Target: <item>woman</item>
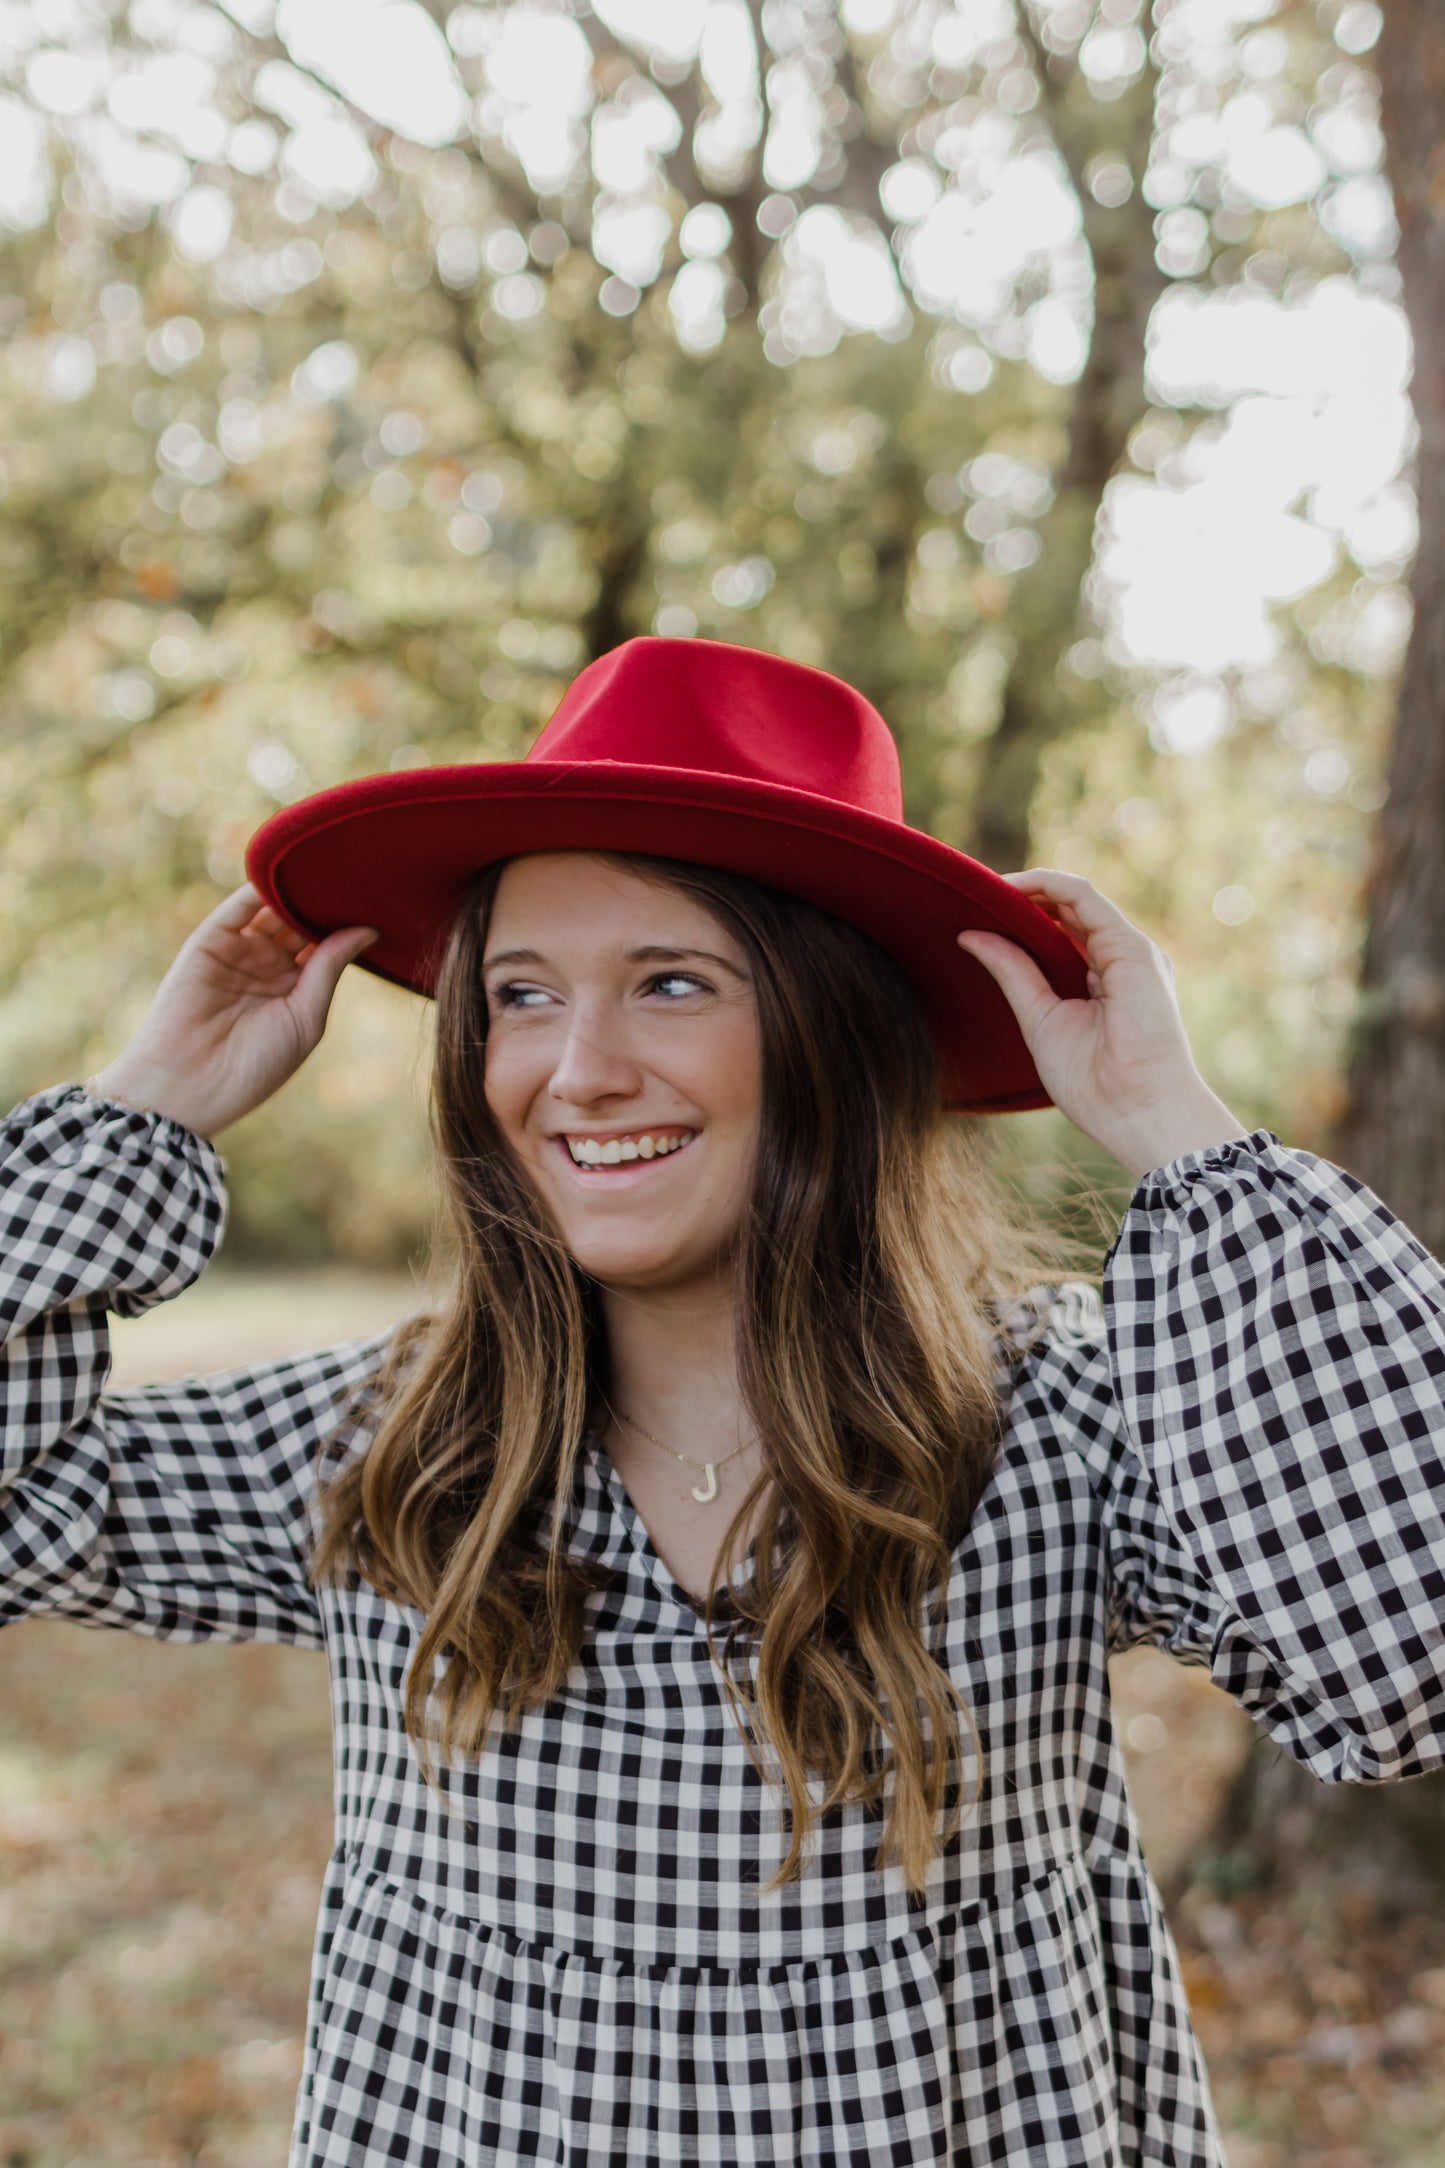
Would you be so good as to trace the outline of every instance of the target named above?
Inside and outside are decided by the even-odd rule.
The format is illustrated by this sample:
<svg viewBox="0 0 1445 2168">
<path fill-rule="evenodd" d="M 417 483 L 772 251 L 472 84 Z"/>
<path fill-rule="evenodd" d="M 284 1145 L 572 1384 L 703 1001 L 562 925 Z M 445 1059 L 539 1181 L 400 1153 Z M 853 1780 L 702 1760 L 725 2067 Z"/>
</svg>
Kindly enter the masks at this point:
<svg viewBox="0 0 1445 2168">
<path fill-rule="evenodd" d="M 1348 1174 L 1238 1123 L 1194 1067 L 1163 957 L 1086 880 L 1040 869 L 1003 880 L 903 825 L 891 738 L 865 701 L 825 674 L 714 643 L 642 640 L 584 671 L 526 762 L 370 779 L 286 810 L 256 840 L 252 878 L 188 940 L 135 1040 L 97 1080 L 41 1094 L 10 1117 L 3 1156 L 7 1347 L 3 1604 L 181 1639 L 271 1637 L 327 1647 L 335 1692 L 338 1834 L 323 1901 L 293 2163 L 939 2162 L 1218 2168 L 1222 2159 L 1171 1948 L 1139 1851 L 1108 1715 L 1107 1654 L 1147 1640 L 1199 1664 L 1320 1777 L 1381 1781 L 1437 1764 L 1445 1736 L 1445 1285 L 1434 1261 Z M 438 995 L 437 1138 L 460 1258 L 452 1310 L 381 1341 L 233 1375 L 106 1397 L 106 1310 L 132 1315 L 193 1280 L 220 1237 L 221 1165 L 209 1140 L 276 1090 L 316 1045 L 340 970 L 365 952 L 366 966 Z M 1046 1095 L 1138 1179 L 1098 1298 L 1078 1283 L 1023 1291 L 1030 1256 L 976 1167 L 949 1148 L 943 1109 L 1046 1104 Z"/>
</svg>

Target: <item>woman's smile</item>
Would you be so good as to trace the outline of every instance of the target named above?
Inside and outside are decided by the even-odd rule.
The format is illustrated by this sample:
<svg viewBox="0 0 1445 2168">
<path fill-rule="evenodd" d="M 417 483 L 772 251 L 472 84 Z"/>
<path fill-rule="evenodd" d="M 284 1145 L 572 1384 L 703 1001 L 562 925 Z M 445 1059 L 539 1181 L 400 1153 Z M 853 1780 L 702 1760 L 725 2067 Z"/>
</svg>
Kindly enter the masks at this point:
<svg viewBox="0 0 1445 2168">
<path fill-rule="evenodd" d="M 634 1187 L 678 1158 L 699 1138 L 701 1131 L 661 1125 L 607 1137 L 596 1132 L 564 1133 L 554 1138 L 570 1174 L 585 1188 Z"/>
</svg>

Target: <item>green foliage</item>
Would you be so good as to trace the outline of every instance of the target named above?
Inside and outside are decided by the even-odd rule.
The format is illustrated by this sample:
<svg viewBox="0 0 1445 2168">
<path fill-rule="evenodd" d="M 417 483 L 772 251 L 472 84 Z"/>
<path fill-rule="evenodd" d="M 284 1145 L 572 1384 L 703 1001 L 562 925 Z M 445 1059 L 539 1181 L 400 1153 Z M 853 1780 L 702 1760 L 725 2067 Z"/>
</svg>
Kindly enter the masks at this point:
<svg viewBox="0 0 1445 2168">
<path fill-rule="evenodd" d="M 898 734 L 910 819 L 966 846 L 985 786 L 1033 829 L 1035 857 L 1088 871 L 1173 947 L 1202 1058 L 1248 1118 L 1308 1127 L 1325 1119 L 1347 1009 L 1369 795 L 1386 719 L 1380 692 L 1350 657 L 1348 616 L 1364 607 L 1353 569 L 1283 622 L 1289 707 L 1251 712 L 1206 756 L 1163 756 L 1144 732 L 1150 678 L 1093 638 L 1080 590 L 1104 474 L 1078 481 L 1086 397 L 1098 391 L 1122 447 L 1177 421 L 1141 407 L 1143 319 L 1162 278 L 1150 214 L 1106 210 L 1099 160 L 1149 158 L 1151 95 L 1177 100 L 1164 8 L 1152 59 L 1125 95 L 1085 74 L 1059 25 L 907 78 L 889 58 L 919 11 L 900 10 L 894 42 L 844 37 L 835 9 L 815 6 L 815 62 L 848 112 L 814 181 L 779 199 L 752 165 L 725 184 L 700 175 L 688 130 L 659 183 L 674 228 L 657 282 L 624 306 L 588 241 L 596 182 L 540 197 L 495 132 L 469 148 L 426 149 L 372 127 L 376 177 L 360 199 L 330 208 L 289 179 L 201 162 L 195 177 L 230 203 L 230 239 L 204 261 L 180 252 L 162 221 L 109 198 L 63 129 L 56 134 L 54 214 L 0 242 L 8 300 L 0 301 L 0 796 L 6 827 L 0 878 L 0 1089 L 10 1097 L 99 1066 L 118 1048 L 184 933 L 240 878 L 246 837 L 278 805 L 346 777 L 423 763 L 521 757 L 579 666 L 630 634 L 653 630 L 754 643 L 839 672 L 875 699 Z M 981 110 L 1004 119 L 1017 155 L 1055 141 L 1081 192 L 1091 250 L 1146 302 L 1107 321 L 1141 345 L 1081 388 L 1031 366 L 1022 325 L 1054 273 L 1040 260 L 983 334 L 914 305 L 892 330 L 786 344 L 781 254 L 759 240 L 809 201 L 830 201 L 904 251 L 880 206 L 879 176 L 901 156 L 926 161 Z M 426 1237 L 425 1011 L 353 972 L 321 1052 L 276 1104 L 229 1137 L 241 1250 L 381 1261 L 408 1256 Z M 1331 269 L 1344 259 L 1310 210 L 1245 211 L 1223 204 L 1194 277 Z M 700 200 L 726 205 L 734 227 L 725 318 L 709 351 L 686 346 L 670 307 L 682 211 Z M 600 110 L 661 81 L 690 125 L 711 95 L 607 37 L 586 12 Z M 1326 9 L 1291 8 L 1274 104 L 1287 119 L 1336 61 Z M 285 49 L 231 25 L 216 98 L 235 129 L 261 116 L 257 72 Z M 1344 746 L 1365 795 L 1320 795 L 1301 774 L 1320 745 Z M 463 10 L 457 53 L 479 52 L 500 11 Z M 1233 886 L 1254 899 L 1249 926 L 1215 916 L 1212 899 Z M 1073 1160 L 1072 1195 L 1089 1156 L 1051 1132 L 1043 1158 Z M 138 50 L 162 34 L 138 0 L 126 35 Z M 998 731 L 1009 698 L 1030 716 L 1016 746 Z M 1031 62 L 1045 95 L 1019 103 Z"/>
</svg>

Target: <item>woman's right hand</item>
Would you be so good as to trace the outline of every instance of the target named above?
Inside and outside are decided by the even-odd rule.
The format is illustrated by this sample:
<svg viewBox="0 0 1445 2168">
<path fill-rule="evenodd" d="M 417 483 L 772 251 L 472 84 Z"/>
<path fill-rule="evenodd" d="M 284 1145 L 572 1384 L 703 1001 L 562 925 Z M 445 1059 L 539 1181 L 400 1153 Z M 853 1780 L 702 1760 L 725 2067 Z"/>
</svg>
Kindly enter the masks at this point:
<svg viewBox="0 0 1445 2168">
<path fill-rule="evenodd" d="M 305 1061 L 321 1038 L 340 974 L 377 936 L 371 928 L 348 927 L 315 944 L 293 931 L 248 883 L 229 896 L 190 935 L 164 978 L 134 1039 L 89 1087 L 130 1105 L 166 1114 L 201 1136 L 211 1138 L 271 1097 Z"/>
</svg>

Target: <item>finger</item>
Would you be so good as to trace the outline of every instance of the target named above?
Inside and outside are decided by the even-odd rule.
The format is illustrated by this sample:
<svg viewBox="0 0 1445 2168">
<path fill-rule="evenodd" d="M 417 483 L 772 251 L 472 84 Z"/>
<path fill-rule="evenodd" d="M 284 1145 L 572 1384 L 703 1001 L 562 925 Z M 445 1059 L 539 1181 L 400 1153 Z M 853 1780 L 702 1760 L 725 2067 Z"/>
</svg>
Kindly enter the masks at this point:
<svg viewBox="0 0 1445 2168">
<path fill-rule="evenodd" d="M 1087 962 L 1092 962 L 1088 932 L 1068 907 L 1048 909 L 1045 914 L 1078 954 Z M 1035 906 L 1044 909 L 1042 905 Z"/>
<path fill-rule="evenodd" d="M 1066 900 L 1053 898 L 1041 892 L 1028 894 L 1028 900 L 1065 937 L 1080 956 L 1089 961 L 1088 933 L 1073 906 Z M 1023 876 L 1005 876 L 1017 884 Z"/>
<path fill-rule="evenodd" d="M 1059 1001 L 1041 970 L 1019 945 L 997 934 L 971 929 L 957 935 L 958 945 L 983 965 L 998 984 L 1020 1024 L 1027 1041 Z"/>
<path fill-rule="evenodd" d="M 250 934 L 260 935 L 270 939 L 294 958 L 311 943 L 311 937 L 298 931 L 278 914 L 271 906 L 263 904 L 244 930 Z"/>
<path fill-rule="evenodd" d="M 240 930 L 249 924 L 262 904 L 260 892 L 250 883 L 244 883 L 227 897 L 207 917 L 201 924 L 206 927 L 230 931 Z"/>
<path fill-rule="evenodd" d="M 1050 868 L 1031 868 L 1020 872 L 1003 875 L 1004 879 L 1037 902 L 1050 904 L 1075 916 L 1082 927 L 1089 931 L 1102 931 L 1110 928 L 1127 927 L 1138 932 L 1124 912 L 1085 877 Z"/>
<path fill-rule="evenodd" d="M 1017 875 L 1005 876 L 1039 908 L 1047 913 L 1088 961 L 1097 965 L 1100 961 L 1153 948 L 1149 937 L 1119 906 L 1084 877 L 1040 867 Z"/>
<path fill-rule="evenodd" d="M 345 968 L 378 939 L 376 929 L 351 927 L 340 931 L 315 944 L 302 970 L 290 1001 L 318 1040 L 324 1028 L 336 987 Z"/>
</svg>

